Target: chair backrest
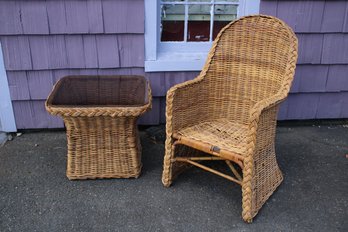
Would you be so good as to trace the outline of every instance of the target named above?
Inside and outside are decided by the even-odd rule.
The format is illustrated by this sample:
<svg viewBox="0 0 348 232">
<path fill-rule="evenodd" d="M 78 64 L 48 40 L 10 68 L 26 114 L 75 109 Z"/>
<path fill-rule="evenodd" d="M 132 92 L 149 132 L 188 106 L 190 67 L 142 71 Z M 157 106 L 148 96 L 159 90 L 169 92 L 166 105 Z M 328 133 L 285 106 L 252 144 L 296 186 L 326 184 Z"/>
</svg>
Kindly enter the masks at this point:
<svg viewBox="0 0 348 232">
<path fill-rule="evenodd" d="M 256 102 L 269 97 L 282 91 L 285 96 L 287 95 L 294 75 L 294 71 L 297 58 L 297 39 L 294 33 L 285 23 L 278 19 L 270 16 L 260 15 L 248 16 L 232 22 L 223 29 L 217 37 L 210 52 L 205 66 L 202 71 L 205 75 L 205 79 L 208 83 L 210 90 L 216 90 L 208 94 L 213 98 L 218 94 L 223 98 L 223 95 L 235 95 L 239 100 L 247 102 Z"/>
</svg>

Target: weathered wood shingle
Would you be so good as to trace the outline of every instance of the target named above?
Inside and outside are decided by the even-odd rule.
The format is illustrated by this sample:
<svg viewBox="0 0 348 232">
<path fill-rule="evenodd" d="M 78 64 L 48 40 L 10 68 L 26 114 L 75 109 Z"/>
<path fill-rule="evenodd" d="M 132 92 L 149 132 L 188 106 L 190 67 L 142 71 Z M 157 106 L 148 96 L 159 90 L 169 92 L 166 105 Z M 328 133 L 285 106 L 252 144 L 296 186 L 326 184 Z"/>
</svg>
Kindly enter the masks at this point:
<svg viewBox="0 0 348 232">
<path fill-rule="evenodd" d="M 88 33 L 89 31 L 88 16 L 87 5 L 87 1 L 69 0 L 69 1 L 65 1 L 66 18 L 67 24 L 67 31 L 69 34 L 72 33 L 79 33 L 77 34 L 84 33 Z"/>
<path fill-rule="evenodd" d="M 287 112 L 286 119 L 312 119 L 316 118 L 316 116 L 318 105 L 320 94 L 314 93 L 310 93 L 306 94 L 295 94 L 289 95 L 287 102 Z"/>
<path fill-rule="evenodd" d="M 299 77 L 300 77 L 299 92 L 303 93 L 308 92 L 325 92 L 326 90 L 326 84 L 328 73 L 328 68 L 330 68 L 326 65 L 302 65 L 300 66 L 299 66 L 296 72 Z"/>
<path fill-rule="evenodd" d="M 288 100 L 284 101 L 283 103 L 281 103 L 278 113 L 278 118 L 276 119 L 281 120 L 285 120 L 289 117 L 287 117 L 288 105 Z"/>
<path fill-rule="evenodd" d="M 194 79 L 199 73 L 200 72 L 166 72 L 165 75 L 165 90 L 166 92 L 173 86 L 180 83 L 190 80 Z"/>
<path fill-rule="evenodd" d="M 301 71 L 300 73 L 299 68 L 297 65 L 293 81 L 290 89 L 290 93 L 295 93 L 299 92 L 300 83 L 302 76 L 300 75 Z"/>
<path fill-rule="evenodd" d="M 16 124 L 17 128 L 25 129 L 38 128 L 60 128 L 64 126 L 62 120 L 56 116 L 53 116 L 47 113 L 46 109 L 45 111 L 44 101 L 14 101 L 13 104 L 14 111 Z"/>
<path fill-rule="evenodd" d="M 21 1 L 21 21 L 23 26 L 23 30 L 24 34 L 49 34 L 49 28 L 47 12 L 46 7 L 46 2 L 44 1 L 36 0 L 32 0 L 30 1 Z"/>
<path fill-rule="evenodd" d="M 31 54 L 33 65 L 33 70 L 55 69 L 66 68 L 68 67 L 67 52 L 64 35 L 53 35 L 49 36 L 29 36 Z M 26 69 L 29 70 L 31 69 Z"/>
<path fill-rule="evenodd" d="M 96 0 L 92 1 L 87 1 L 88 22 L 89 24 L 89 33 L 103 33 L 104 31 L 103 19 L 102 2 L 101 0 Z"/>
<path fill-rule="evenodd" d="M 36 128 L 40 125 L 35 125 L 32 119 L 33 112 L 32 105 L 30 102 L 31 101 L 13 101 L 12 104 L 13 107 L 16 124 L 16 127 L 21 129 Z"/>
<path fill-rule="evenodd" d="M 298 64 L 320 64 L 321 62 L 322 50 L 324 34 L 298 34 L 299 45 Z"/>
<path fill-rule="evenodd" d="M 62 34 L 67 33 L 67 23 L 66 19 L 65 2 L 61 0 L 56 0 L 58 1 L 46 1 L 46 6 L 49 24 L 50 33 L 53 34 Z"/>
<path fill-rule="evenodd" d="M 347 64 L 345 65 L 331 65 L 329 68 L 328 77 L 326 86 L 326 90 L 329 92 L 333 92 L 348 91 L 348 66 Z"/>
<path fill-rule="evenodd" d="M 311 33 L 320 32 L 321 28 L 321 23 L 324 9 L 325 1 L 291 1 L 285 0 L 287 1 L 280 1 L 272 4 L 277 5 L 277 16 L 283 20 L 293 28 L 295 32 L 302 32 L 306 33 L 313 32 Z"/>
<path fill-rule="evenodd" d="M 18 100 L 29 100 L 30 98 L 29 88 L 28 85 L 27 76 L 25 71 L 10 71 L 12 72 L 7 72 L 7 76 L 9 85 L 10 94 L 13 101 Z"/>
<path fill-rule="evenodd" d="M 336 118 L 341 115 L 342 104 L 342 100 L 338 94 L 334 93 L 324 93 L 326 94 L 321 94 L 319 98 L 317 114 L 316 113 L 316 118 Z"/>
<path fill-rule="evenodd" d="M 83 40 L 81 35 L 70 35 L 65 37 L 67 56 L 68 67 L 71 68 L 84 68 L 86 67 L 85 62 L 85 56 Z"/>
<path fill-rule="evenodd" d="M 11 35 L 22 34 L 23 32 L 20 16 L 20 2 L 18 1 L 0 1 L 0 35 Z"/>
<path fill-rule="evenodd" d="M 345 1 L 326 1 L 324 12 L 324 14 L 322 18 L 322 24 L 321 31 L 324 32 L 343 32 L 343 25 L 345 17 L 346 11 L 347 2 Z"/>
<path fill-rule="evenodd" d="M 45 70 L 71 68 L 108 68 L 131 67 L 144 67 L 144 36 L 136 34 L 102 35 L 46 35 L 16 36 L 2 37 L 2 44 L 4 48 L 5 64 L 7 70 Z"/>
<path fill-rule="evenodd" d="M 27 36 L 3 36 L 5 37 L 1 37 L 1 44 L 2 46 L 5 65 L 6 70 L 31 70 L 32 68 L 31 53 L 30 51 L 29 40 Z"/>
<path fill-rule="evenodd" d="M 96 36 L 94 35 L 84 35 L 83 38 L 83 42 L 84 56 L 85 64 L 86 68 L 97 68 L 98 66 L 98 54 L 96 42 Z"/>
<path fill-rule="evenodd" d="M 145 50 L 144 45 L 144 35 L 130 34 L 128 35 L 118 35 L 118 46 L 120 61 L 120 66 L 123 67 L 144 67 L 144 54 Z"/>
<path fill-rule="evenodd" d="M 102 68 L 115 68 L 120 67 L 119 47 L 118 44 L 117 36 L 113 35 L 97 35 L 96 40 L 97 44 L 98 58 L 99 67 Z"/>
<path fill-rule="evenodd" d="M 44 70 L 46 71 L 31 71 L 27 72 L 28 88 L 29 86 L 30 98 L 32 100 L 45 100 L 49 94 L 51 90 L 54 83 L 53 82 L 53 78 L 52 71 L 48 70 Z"/>
<path fill-rule="evenodd" d="M 324 36 L 323 45 L 322 60 L 321 64 L 348 64 L 348 34 L 325 34 Z"/>
<path fill-rule="evenodd" d="M 339 116 L 342 118 L 348 118 L 348 92 L 343 92 L 338 94 L 340 94 L 340 99 L 342 99 L 341 115 Z"/>
<path fill-rule="evenodd" d="M 165 96 L 166 93 L 165 88 L 165 77 L 164 73 L 160 72 L 155 72 L 153 73 L 146 73 L 146 78 L 150 81 L 152 90 L 152 95 L 158 97 Z"/>
<path fill-rule="evenodd" d="M 262 14 L 268 15 L 272 15 L 276 16 L 277 14 L 278 2 L 276 1 L 270 0 L 272 1 L 268 0 L 263 0 L 262 3 L 261 5 L 260 3 L 260 12 L 262 12 Z"/>
<path fill-rule="evenodd" d="M 346 33 L 348 32 L 348 2 L 347 5 L 345 13 L 345 16 L 343 24 L 343 32 Z"/>
<path fill-rule="evenodd" d="M 144 0 L 134 0 L 130 1 L 126 0 L 116 0 L 118 1 L 110 0 L 102 0 L 103 9 L 104 27 L 106 33 L 144 33 Z"/>
</svg>

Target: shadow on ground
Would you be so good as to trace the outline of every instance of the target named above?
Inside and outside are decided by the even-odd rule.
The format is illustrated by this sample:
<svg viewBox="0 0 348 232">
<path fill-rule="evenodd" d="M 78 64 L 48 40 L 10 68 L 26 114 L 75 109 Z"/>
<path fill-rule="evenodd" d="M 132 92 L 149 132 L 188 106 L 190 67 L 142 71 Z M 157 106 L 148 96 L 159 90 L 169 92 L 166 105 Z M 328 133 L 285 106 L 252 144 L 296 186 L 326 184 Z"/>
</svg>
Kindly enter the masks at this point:
<svg viewBox="0 0 348 232">
<path fill-rule="evenodd" d="M 163 144 L 164 134 L 163 127 L 153 127 L 141 132 L 143 148 L 143 172 L 139 179 L 122 179 L 70 181 L 65 177 L 66 155 L 66 140 L 64 132 L 44 132 L 26 133 L 5 144 L 0 150 L 0 231 L 234 231 L 348 231 L 348 160 L 345 156 L 348 151 L 348 128 L 339 125 L 333 126 L 279 127 L 276 144 L 279 164 L 284 174 L 284 182 L 264 206 L 250 226 L 241 220 L 241 190 L 238 185 L 221 178 L 197 169 L 191 169 L 179 177 L 170 188 L 163 187 L 161 182 L 162 164 L 164 149 Z"/>
</svg>

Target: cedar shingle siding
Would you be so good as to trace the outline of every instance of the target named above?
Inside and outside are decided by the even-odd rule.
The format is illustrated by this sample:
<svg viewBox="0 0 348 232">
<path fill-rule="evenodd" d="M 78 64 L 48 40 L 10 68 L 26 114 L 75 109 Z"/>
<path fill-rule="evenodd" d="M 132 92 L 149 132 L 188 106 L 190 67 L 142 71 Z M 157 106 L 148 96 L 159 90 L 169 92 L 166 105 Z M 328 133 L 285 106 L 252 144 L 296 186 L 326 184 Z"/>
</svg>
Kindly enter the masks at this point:
<svg viewBox="0 0 348 232">
<path fill-rule="evenodd" d="M 144 75 L 144 0 L 134 0 L 130 1 L 124 0 L 49 0 L 45 1 L 35 0 L 28 1 L 0 1 L 0 36 L 13 106 L 18 129 L 29 128 L 46 128 L 63 127 L 61 120 L 46 113 L 44 106 L 44 102 L 54 83 L 64 75 L 75 74 L 137 74 Z M 144 118 L 145 122 L 151 122 L 151 114 Z"/>
<path fill-rule="evenodd" d="M 279 115 L 280 119 L 302 119 L 325 118 L 348 118 L 348 8 L 348 1 L 338 1 L 334 0 L 318 1 L 303 1 L 263 0 L 261 3 L 261 13 L 276 16 L 282 19 L 292 27 L 296 33 L 299 39 L 299 58 L 295 78 L 288 101 L 283 105 Z"/>
</svg>

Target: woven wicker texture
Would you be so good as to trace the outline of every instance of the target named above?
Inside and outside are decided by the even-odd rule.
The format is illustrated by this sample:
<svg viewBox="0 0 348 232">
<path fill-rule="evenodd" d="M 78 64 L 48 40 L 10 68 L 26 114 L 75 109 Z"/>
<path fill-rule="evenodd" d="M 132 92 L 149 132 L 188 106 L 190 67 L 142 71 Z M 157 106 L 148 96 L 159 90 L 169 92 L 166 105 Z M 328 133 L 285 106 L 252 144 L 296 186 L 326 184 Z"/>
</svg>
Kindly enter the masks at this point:
<svg viewBox="0 0 348 232">
<path fill-rule="evenodd" d="M 162 181 L 165 186 L 169 186 L 177 175 L 190 165 L 194 165 L 236 182 L 242 186 L 242 216 L 245 221 L 250 222 L 262 206 L 283 180 L 282 175 L 276 160 L 274 145 L 276 120 L 279 105 L 287 96 L 293 79 L 297 58 L 297 38 L 291 29 L 279 19 L 270 16 L 260 15 L 244 17 L 231 23 L 222 29 L 214 42 L 204 67 L 199 76 L 192 80 L 172 87 L 167 93 L 166 124 L 166 136 L 164 166 Z M 206 160 L 208 153 L 212 160 L 224 160 L 231 169 L 235 177 L 233 178 L 204 166 L 195 161 Z M 205 156 L 193 154 L 192 149 L 204 152 Z M 184 155 L 185 149 L 176 149 L 182 146 L 187 146 L 192 148 Z M 239 167 L 235 169 L 230 161 L 236 163 Z M 242 174 L 237 173 L 241 168 Z"/>
<path fill-rule="evenodd" d="M 151 90 L 144 77 L 140 76 L 67 76 L 58 81 L 46 102 L 46 108 L 51 114 L 61 116 L 66 126 L 68 143 L 67 176 L 70 179 L 120 178 L 139 177 L 141 170 L 141 148 L 136 124 L 137 118 L 151 108 Z"/>
<path fill-rule="evenodd" d="M 178 139 L 182 136 L 193 140 L 202 142 L 206 141 L 206 138 L 209 138 L 209 143 L 222 149 L 228 151 L 233 152 L 237 149 L 245 149 L 240 151 L 242 154 L 246 152 L 245 147 L 246 149 L 248 127 L 242 124 L 234 123 L 227 119 L 221 119 L 217 120 L 199 123 L 193 126 L 182 129 L 178 131 Z"/>
</svg>

